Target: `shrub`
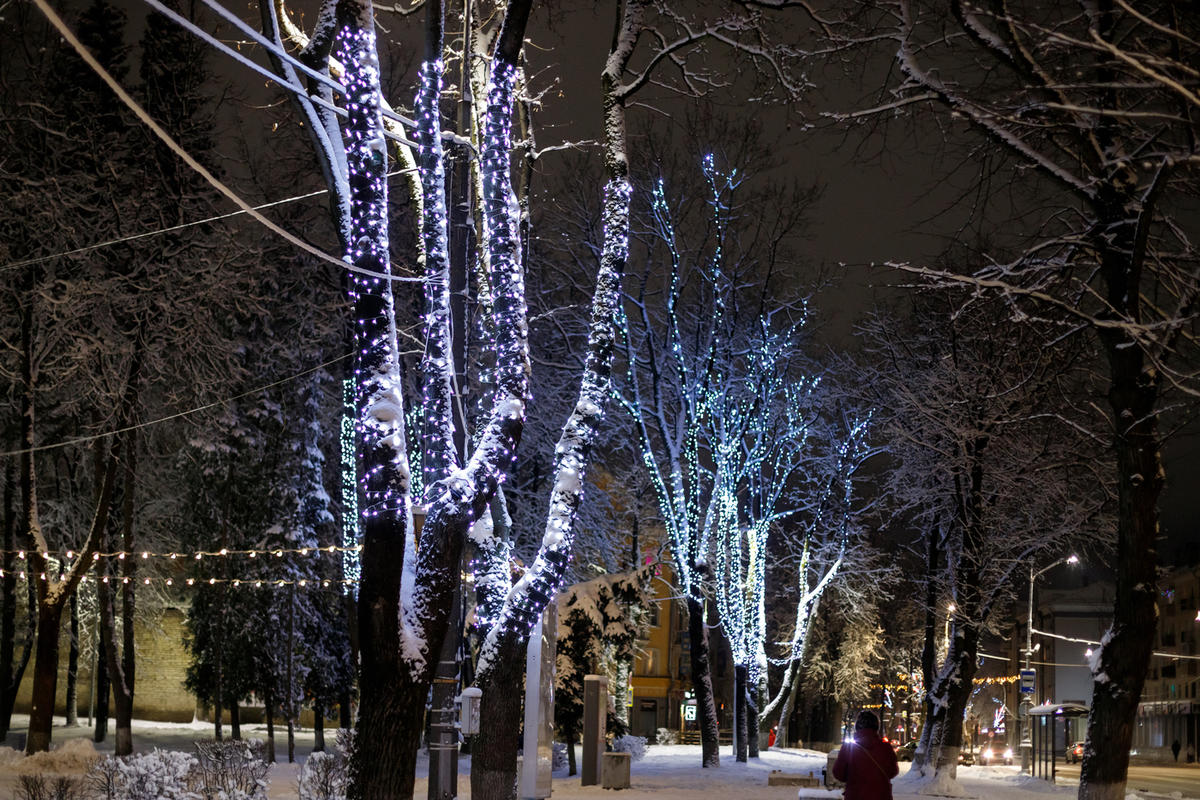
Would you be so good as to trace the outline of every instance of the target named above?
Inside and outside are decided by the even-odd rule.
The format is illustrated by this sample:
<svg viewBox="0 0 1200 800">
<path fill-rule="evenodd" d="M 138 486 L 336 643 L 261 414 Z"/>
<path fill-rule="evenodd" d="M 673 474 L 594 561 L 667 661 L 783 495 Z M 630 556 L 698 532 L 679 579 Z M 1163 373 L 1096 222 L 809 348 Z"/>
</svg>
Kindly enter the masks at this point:
<svg viewBox="0 0 1200 800">
<path fill-rule="evenodd" d="M 614 739 L 613 744 L 613 750 L 617 752 L 627 752 L 631 754 L 631 761 L 639 761 L 644 757 L 646 749 L 647 741 L 645 737 L 631 735 L 627 734 Z"/>
<path fill-rule="evenodd" d="M 197 742 L 197 769 L 193 784 L 201 800 L 265 800 L 268 784 L 266 777 L 269 767 L 264 757 L 265 745 L 261 740 Z"/>
<path fill-rule="evenodd" d="M 299 800 L 344 800 L 347 787 L 347 764 L 343 756 L 336 752 L 314 752 L 308 758 L 301 769 L 298 779 L 298 792 Z"/>
<path fill-rule="evenodd" d="M 108 756 L 94 763 L 85 775 L 83 786 L 88 800 L 196 800 L 199 796 L 190 790 L 198 760 L 186 753 L 156 749 L 149 753 L 119 758 Z"/>
<path fill-rule="evenodd" d="M 14 796 L 15 800 L 81 800 L 82 796 L 81 788 L 78 782 L 64 776 L 50 777 L 39 774 L 24 774 L 19 777 L 18 785 Z"/>
<path fill-rule="evenodd" d="M 678 744 L 678 734 L 675 730 L 668 728 L 658 728 L 656 734 L 655 743 L 662 745 L 671 745 Z"/>
</svg>

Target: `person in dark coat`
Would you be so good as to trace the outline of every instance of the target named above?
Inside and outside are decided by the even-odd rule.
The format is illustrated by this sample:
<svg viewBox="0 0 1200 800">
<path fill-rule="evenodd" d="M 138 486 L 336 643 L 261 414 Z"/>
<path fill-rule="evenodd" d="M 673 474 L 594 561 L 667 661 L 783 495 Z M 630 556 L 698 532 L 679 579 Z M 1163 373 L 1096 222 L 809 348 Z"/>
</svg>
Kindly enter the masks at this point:
<svg viewBox="0 0 1200 800">
<path fill-rule="evenodd" d="M 1182 747 L 1180 742 L 1177 737 L 1172 743 L 1171 748 L 1174 758 L 1177 763 L 1179 754 Z"/>
<path fill-rule="evenodd" d="M 832 770 L 834 777 L 847 785 L 844 794 L 845 800 L 892 800 L 891 779 L 897 775 L 899 770 L 897 758 L 890 744 L 882 740 L 879 734 L 879 720 L 872 712 L 864 710 L 857 716 L 853 741 L 845 743 L 841 747 Z"/>
</svg>

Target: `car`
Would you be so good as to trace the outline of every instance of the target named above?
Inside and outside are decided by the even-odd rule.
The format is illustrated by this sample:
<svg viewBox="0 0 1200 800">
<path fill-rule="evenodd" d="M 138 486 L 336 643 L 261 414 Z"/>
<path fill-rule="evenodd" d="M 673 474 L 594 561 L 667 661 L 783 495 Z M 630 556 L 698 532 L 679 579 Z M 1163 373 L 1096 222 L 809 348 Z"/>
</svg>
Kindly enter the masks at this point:
<svg viewBox="0 0 1200 800">
<path fill-rule="evenodd" d="M 1077 763 L 1082 761 L 1085 743 L 1081 741 L 1072 744 L 1066 749 L 1065 760 L 1069 763 Z"/>
<path fill-rule="evenodd" d="M 917 740 L 910 740 L 910 741 L 900 745 L 896 748 L 896 753 L 898 761 L 912 761 L 918 744 Z"/>
<path fill-rule="evenodd" d="M 984 766 L 998 764 L 1002 763 L 1008 765 L 1013 764 L 1013 750 L 1003 742 L 992 742 L 982 746 L 979 751 L 978 759 L 978 763 Z"/>
<path fill-rule="evenodd" d="M 967 766 L 972 766 L 975 762 L 975 756 L 969 747 L 962 747 L 959 751 L 959 755 L 958 760 L 960 765 Z"/>
</svg>

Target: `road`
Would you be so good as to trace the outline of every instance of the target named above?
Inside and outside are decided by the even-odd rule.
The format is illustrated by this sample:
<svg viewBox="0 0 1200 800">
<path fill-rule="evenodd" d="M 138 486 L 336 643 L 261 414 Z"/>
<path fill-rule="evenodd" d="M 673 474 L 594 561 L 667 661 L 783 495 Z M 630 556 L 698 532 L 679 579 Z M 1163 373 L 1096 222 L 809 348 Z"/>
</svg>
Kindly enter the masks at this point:
<svg viewBox="0 0 1200 800">
<path fill-rule="evenodd" d="M 1158 794 L 1169 795 L 1174 792 L 1180 792 L 1178 796 L 1186 798 L 1200 798 L 1200 765 L 1130 765 L 1128 772 L 1127 790 L 1141 790 Z M 1056 775 L 1060 783 L 1078 783 L 1080 769 L 1078 764 L 1066 765 L 1060 763 L 1057 767 Z"/>
</svg>

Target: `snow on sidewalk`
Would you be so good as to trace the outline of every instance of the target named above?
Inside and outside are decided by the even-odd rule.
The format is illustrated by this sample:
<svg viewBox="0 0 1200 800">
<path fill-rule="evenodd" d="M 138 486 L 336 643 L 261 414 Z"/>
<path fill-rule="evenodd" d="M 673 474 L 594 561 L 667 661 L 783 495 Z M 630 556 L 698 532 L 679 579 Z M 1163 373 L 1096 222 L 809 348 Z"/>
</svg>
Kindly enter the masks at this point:
<svg viewBox="0 0 1200 800">
<path fill-rule="evenodd" d="M 767 778 L 772 769 L 820 778 L 826 763 L 826 754 L 813 750 L 771 749 L 747 763 L 736 763 L 727 746 L 721 749 L 721 767 L 713 769 L 700 768 L 701 750 L 698 745 L 649 746 L 645 758 L 631 765 L 631 789 L 619 791 L 605 790 L 599 786 L 581 787 L 579 775 L 568 777 L 564 771 L 554 775 L 553 800 L 679 800 L 822 800 L 841 797 L 841 790 L 802 789 L 792 786 L 767 786 Z M 895 800 L 914 800 L 919 797 L 959 797 L 971 800 L 1065 800 L 1077 796 L 1076 785 L 1054 785 L 1043 780 L 1019 775 L 1016 767 L 959 767 L 957 781 L 938 785 L 922 784 L 906 776 L 910 765 L 901 764 L 901 774 L 893 783 Z M 134 720 L 135 748 L 141 753 L 155 748 L 191 750 L 193 740 L 211 740 L 212 726 L 205 723 L 153 723 Z M 286 764 L 286 738 L 281 735 L 276 744 L 281 761 L 270 768 L 270 800 L 295 800 L 299 764 Z M 0 797 L 10 798 L 23 760 L 19 753 L 11 752 L 8 758 L 0 758 Z M 427 795 L 428 759 L 423 751 L 418 758 L 414 799 L 423 800 Z M 54 727 L 55 743 L 57 747 L 73 739 L 90 737 L 89 729 Z M 459 797 L 470 800 L 470 756 L 460 757 Z M 307 729 L 297 732 L 297 756 L 300 761 L 312 750 L 312 730 Z M 249 738 L 265 738 L 265 725 L 243 725 L 243 734 Z M 1169 796 L 1130 791 L 1124 800 L 1154 800 Z M 332 744 L 335 731 L 327 731 L 328 741 Z M 111 740 L 100 748 L 111 752 Z"/>
</svg>

